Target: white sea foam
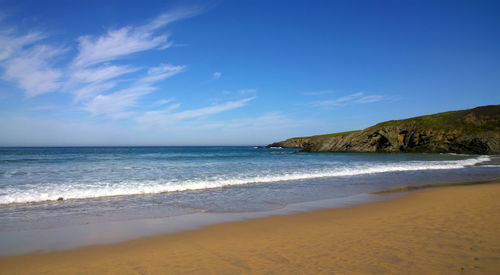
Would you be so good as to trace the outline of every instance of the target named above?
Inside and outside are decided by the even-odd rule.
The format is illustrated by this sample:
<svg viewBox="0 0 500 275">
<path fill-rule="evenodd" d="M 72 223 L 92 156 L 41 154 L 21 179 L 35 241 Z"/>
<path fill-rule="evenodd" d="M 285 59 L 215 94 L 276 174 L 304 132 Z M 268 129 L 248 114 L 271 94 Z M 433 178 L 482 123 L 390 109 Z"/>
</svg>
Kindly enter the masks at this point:
<svg viewBox="0 0 500 275">
<path fill-rule="evenodd" d="M 96 182 L 89 184 L 78 184 L 74 183 L 33 185 L 29 188 L 18 189 L 14 186 L 4 189 L 0 195 L 0 204 L 54 201 L 61 197 L 65 199 L 82 199 L 115 196 L 150 194 L 179 191 L 196 190 L 257 183 L 269 183 L 283 181 L 301 180 L 317 178 L 354 176 L 367 174 L 426 170 L 459 169 L 490 160 L 489 156 L 479 156 L 479 157 L 462 160 L 434 161 L 409 161 L 386 163 L 373 163 L 368 162 L 317 169 L 304 169 L 298 172 L 265 174 L 261 175 L 243 174 L 230 178 L 224 175 L 178 181 L 172 180 L 160 180 L 124 181 L 118 183 Z"/>
</svg>

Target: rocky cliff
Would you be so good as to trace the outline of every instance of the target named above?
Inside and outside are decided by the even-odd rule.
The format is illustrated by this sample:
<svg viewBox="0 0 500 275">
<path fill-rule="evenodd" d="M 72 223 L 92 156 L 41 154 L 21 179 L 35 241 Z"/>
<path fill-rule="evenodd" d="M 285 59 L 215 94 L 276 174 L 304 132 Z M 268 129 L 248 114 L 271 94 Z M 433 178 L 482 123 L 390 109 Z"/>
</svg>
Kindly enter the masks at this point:
<svg viewBox="0 0 500 275">
<path fill-rule="evenodd" d="M 268 145 L 289 148 L 301 148 L 305 152 L 422 152 L 445 153 L 494 154 L 500 154 L 500 105 L 492 105 L 465 110 L 448 112 L 406 119 L 383 122 L 363 130 L 325 135 L 307 137 L 293 138 Z"/>
</svg>

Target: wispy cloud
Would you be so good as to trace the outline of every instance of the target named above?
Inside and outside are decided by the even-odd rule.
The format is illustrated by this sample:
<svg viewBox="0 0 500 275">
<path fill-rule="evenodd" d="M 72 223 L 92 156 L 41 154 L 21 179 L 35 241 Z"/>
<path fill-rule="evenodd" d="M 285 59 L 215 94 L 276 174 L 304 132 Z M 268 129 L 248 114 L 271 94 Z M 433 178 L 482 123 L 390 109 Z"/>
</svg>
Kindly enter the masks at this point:
<svg viewBox="0 0 500 275">
<path fill-rule="evenodd" d="M 361 104 L 372 103 L 384 100 L 385 97 L 381 95 L 366 95 L 362 92 L 355 93 L 344 96 L 338 98 L 311 102 L 311 105 L 315 106 L 326 107 L 334 107 L 347 105 L 354 104 Z"/>
<path fill-rule="evenodd" d="M 95 38 L 91 36 L 83 36 L 78 39 L 79 45 L 79 53 L 75 60 L 75 66 L 84 67 L 107 61 L 111 61 L 124 56 L 134 53 L 149 50 L 161 46 L 166 46 L 167 39 L 167 35 L 160 35 L 154 36 L 149 32 L 142 33 L 131 27 L 126 27 L 116 30 L 110 30 L 103 36 Z"/>
<path fill-rule="evenodd" d="M 153 31 L 163 27 L 173 22 L 192 17 L 197 15 L 203 12 L 204 10 L 201 6 L 193 7 L 193 6 L 189 8 L 185 7 L 179 7 L 172 10 L 164 13 L 157 17 L 149 23 L 145 25 L 138 28 L 141 31 L 147 32 L 148 31 Z"/>
<path fill-rule="evenodd" d="M 61 70 L 51 67 L 50 62 L 51 59 L 64 53 L 65 50 L 42 45 L 43 46 L 37 46 L 24 52 L 23 54 L 8 60 L 5 64 L 5 69 L 4 76 L 6 80 L 17 82 L 20 87 L 25 90 L 28 97 L 36 96 L 45 93 L 55 91 L 61 86 L 60 77 L 61 79 L 62 74 Z"/>
<path fill-rule="evenodd" d="M 157 89 L 153 84 L 157 82 L 173 76 L 183 70 L 184 66 L 175 66 L 167 64 L 163 64 L 159 66 L 150 68 L 145 76 L 139 79 L 128 88 L 124 89 L 108 94 L 99 94 L 89 101 L 85 103 L 84 109 L 94 115 L 104 115 L 114 119 L 126 118 L 130 116 L 134 113 L 126 110 L 132 107 L 135 107 L 139 99 Z M 88 93 L 95 91 L 94 89 L 82 91 Z M 99 88 L 99 86 L 94 86 L 95 88 Z"/>
<path fill-rule="evenodd" d="M 134 72 L 140 69 L 128 66 L 121 66 L 109 65 L 107 66 L 101 66 L 96 68 L 90 69 L 83 69 L 75 71 L 72 75 L 73 81 L 84 83 L 95 83 L 102 82 L 106 80 L 109 80 L 128 73 Z"/>
<path fill-rule="evenodd" d="M 116 82 L 107 82 L 105 83 L 100 83 L 87 85 L 77 89 L 73 90 L 74 97 L 74 101 L 77 102 L 89 99 L 99 94 L 102 94 L 107 91 L 110 90 L 116 86 Z"/>
<path fill-rule="evenodd" d="M 152 123 L 198 119 L 243 107 L 255 98 L 256 91 L 252 89 L 236 91 L 235 95 L 241 99 L 215 104 L 194 109 L 180 110 L 180 104 L 172 104 L 173 99 L 169 98 L 144 105 L 143 98 L 157 90 L 159 82 L 187 70 L 187 65 L 157 64 L 149 68 L 142 65 L 127 64 L 123 61 L 133 60 L 133 55 L 152 50 L 164 50 L 173 45 L 163 28 L 176 21 L 199 14 L 203 10 L 199 8 L 182 8 L 165 13 L 141 25 L 131 25 L 110 29 L 101 34 L 85 35 L 79 36 L 76 41 L 76 54 L 72 56 L 65 56 L 66 65 L 58 57 L 69 52 L 70 48 L 60 48 L 43 43 L 48 36 L 41 32 L 33 32 L 23 35 L 18 35 L 12 30 L 0 31 L 0 44 L 5 45 L 0 48 L 0 66 L 4 69 L 3 78 L 14 82 L 25 91 L 27 96 L 35 96 L 54 91 L 68 92 L 74 96 L 73 104 L 95 116 L 101 116 L 113 119 L 119 119 L 136 117 L 136 121 Z M 213 72 L 213 80 L 221 78 L 222 72 Z M 145 107 L 150 108 L 161 108 L 160 110 L 144 111 Z"/>
<path fill-rule="evenodd" d="M 219 113 L 245 106 L 247 102 L 255 99 L 255 97 L 250 97 L 241 100 L 235 101 L 231 101 L 216 105 L 212 106 L 205 107 L 197 109 L 183 111 L 172 115 L 172 117 L 176 120 L 186 119 L 191 118 L 201 117 L 209 115 L 213 115 Z"/>
<path fill-rule="evenodd" d="M 370 103 L 377 102 L 381 101 L 385 99 L 385 97 L 381 95 L 370 95 L 368 96 L 364 96 L 356 100 L 355 99 L 355 103 L 363 104 L 366 103 Z"/>
<path fill-rule="evenodd" d="M 98 95 L 90 101 L 85 104 L 84 109 L 89 112 L 93 115 L 105 115 L 111 118 L 115 119 L 119 119 L 129 117 L 133 114 L 133 112 L 127 111 L 130 107 L 134 107 L 136 103 L 140 98 L 154 90 L 154 88 L 147 86 L 141 86 L 137 87 L 133 87 L 121 90 L 120 91 L 105 95 Z"/>
<path fill-rule="evenodd" d="M 145 113 L 145 114 L 136 120 L 142 124 L 151 125 L 166 124 L 173 123 L 182 120 L 190 119 L 209 116 L 235 109 L 240 108 L 244 106 L 249 102 L 255 99 L 255 97 L 250 97 L 235 101 L 230 101 L 219 104 L 209 106 L 200 108 L 181 111 L 177 112 L 173 112 L 174 110 L 179 108 L 181 106 L 177 104 L 171 105 L 161 110 L 150 111 Z"/>
<path fill-rule="evenodd" d="M 334 93 L 334 91 L 330 90 L 321 90 L 317 91 L 307 91 L 303 93 L 303 95 L 310 96 L 316 96 L 330 94 Z"/>
<path fill-rule="evenodd" d="M 116 81 L 112 81 L 117 77 L 126 74 L 138 71 L 138 68 L 127 66 L 108 66 L 110 65 L 89 69 L 76 70 L 72 76 L 72 82 L 89 83 L 86 85 L 73 91 L 76 102 L 92 98 L 93 96 L 100 95 L 100 97 L 87 102 L 84 109 L 90 112 L 94 115 L 107 114 L 114 118 L 121 118 L 127 116 L 117 115 L 118 108 L 110 108 L 108 112 L 97 112 L 94 110 L 101 110 L 101 108 L 94 108 L 93 105 L 105 105 L 107 101 L 112 105 L 112 101 L 102 100 L 108 97 L 112 98 L 118 94 L 120 98 L 124 95 L 121 91 L 110 94 L 106 97 L 106 93 L 117 85 Z M 138 94 L 132 98 L 135 100 L 126 101 L 122 101 L 122 110 L 128 106 L 132 107 L 139 98 L 157 89 L 151 85 L 175 75 L 185 70 L 186 66 L 181 65 L 161 64 L 157 66 L 149 68 L 145 75 L 131 83 L 130 89 L 136 91 L 139 89 L 149 92 Z M 129 101 L 129 105 L 125 104 Z M 103 83 L 100 82 L 107 81 Z"/>
<path fill-rule="evenodd" d="M 158 30 L 170 23 L 198 14 L 201 9 L 177 9 L 158 16 L 145 25 L 135 26 L 130 26 L 109 30 L 101 36 L 82 36 L 78 38 L 78 54 L 74 59 L 71 65 L 72 71 L 70 86 L 82 86 L 74 91 L 76 101 L 86 100 L 84 109 L 95 115 L 104 115 L 114 118 L 122 118 L 131 115 L 126 109 L 134 106 L 140 98 L 156 89 L 153 84 L 177 74 L 185 70 L 187 66 L 181 65 L 162 64 L 149 68 L 145 76 L 132 81 L 129 88 L 109 93 L 109 90 L 117 86 L 117 77 L 137 71 L 142 69 L 126 65 L 125 66 L 109 65 L 108 63 L 136 53 L 154 49 L 162 50 L 168 48 L 170 44 L 167 34 L 156 34 Z M 117 104 L 112 103 L 116 100 Z"/>
<path fill-rule="evenodd" d="M 214 72 L 213 75 L 213 79 L 215 80 L 219 79 L 222 75 L 222 73 L 220 72 Z"/>
<path fill-rule="evenodd" d="M 30 97 L 57 90 L 61 85 L 60 80 L 62 73 L 60 69 L 57 69 L 52 66 L 52 61 L 66 52 L 67 49 L 54 47 L 40 43 L 36 44 L 46 37 L 43 33 L 37 32 L 32 32 L 25 35 L 16 35 L 14 31 L 12 29 L 0 32 L 0 43 L 3 47 L 0 47 L 0 67 L 4 69 L 3 79 L 16 83 L 19 87 L 25 90 L 27 96 Z"/>
<path fill-rule="evenodd" d="M 113 60 L 135 53 L 153 49 L 166 49 L 172 44 L 168 42 L 168 35 L 164 34 L 155 34 L 156 31 L 170 23 L 196 15 L 202 10 L 199 9 L 178 9 L 162 14 L 147 24 L 140 26 L 128 26 L 117 29 L 108 30 L 106 34 L 97 37 L 86 35 L 78 38 L 79 46 L 79 53 L 74 61 L 74 65 L 81 67 L 89 66 L 100 63 Z"/>
<path fill-rule="evenodd" d="M 184 71 L 186 68 L 186 66 L 178 65 L 165 64 L 161 64 L 161 65 L 154 67 L 150 68 L 147 73 L 146 77 L 143 78 L 138 81 L 139 83 L 148 84 L 149 84 L 160 81 L 173 76 L 179 73 Z"/>
<path fill-rule="evenodd" d="M 146 69 L 142 66 L 136 66 L 125 64 L 113 64 L 121 59 L 140 52 L 151 50 L 162 50 L 169 47 L 168 35 L 161 30 L 170 23 L 199 14 L 203 9 L 196 8 L 178 8 L 162 14 L 142 25 L 128 26 L 109 30 L 100 35 L 82 35 L 77 40 L 77 52 L 74 57 L 66 56 L 66 66 L 59 57 L 69 52 L 70 48 L 54 47 L 43 42 L 49 37 L 44 32 L 30 32 L 24 35 L 16 32 L 14 28 L 0 28 L 0 66 L 3 70 L 2 78 L 15 84 L 22 89 L 28 97 L 38 96 L 45 93 L 58 91 L 69 92 L 74 95 L 74 104 L 81 104 L 83 109 L 94 115 L 103 115 L 114 118 L 128 117 L 132 112 L 126 109 L 135 107 L 142 97 L 157 89 L 154 85 L 159 82 L 186 70 L 186 65 L 160 64 Z"/>
<path fill-rule="evenodd" d="M 168 99 L 164 99 L 158 100 L 156 101 L 151 104 L 152 107 L 158 107 L 163 106 L 167 104 L 172 102 L 175 99 L 173 98 L 166 98 Z"/>
<path fill-rule="evenodd" d="M 40 32 L 31 32 L 27 34 L 23 35 L 16 35 L 14 29 L 8 29 L 0 31 L 0 43 L 3 45 L 0 48 L 0 60 L 4 60 L 17 55 L 19 55 L 19 53 L 23 48 L 46 38 L 46 35 Z"/>
</svg>

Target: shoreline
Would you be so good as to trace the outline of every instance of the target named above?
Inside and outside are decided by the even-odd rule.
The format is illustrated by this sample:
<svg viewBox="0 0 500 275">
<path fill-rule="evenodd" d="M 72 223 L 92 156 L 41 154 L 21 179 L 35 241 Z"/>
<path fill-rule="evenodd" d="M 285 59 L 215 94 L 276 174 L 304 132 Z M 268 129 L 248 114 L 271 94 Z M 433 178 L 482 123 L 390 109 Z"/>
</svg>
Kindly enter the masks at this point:
<svg viewBox="0 0 500 275">
<path fill-rule="evenodd" d="M 275 216 L 211 225 L 200 229 L 137 239 L 116 244 L 91 246 L 71 250 L 0 257 L 0 272 L 9 274 L 46 272 L 53 273 L 111 273 L 134 272 L 158 273 L 167 271 L 177 273 L 192 272 L 196 273 L 215 272 L 237 273 L 298 272 L 332 273 L 416 272 L 451 273 L 464 271 L 490 273 L 500 269 L 500 238 L 497 233 L 500 227 L 500 202 L 496 199 L 500 194 L 500 184 L 475 183 L 476 185 L 441 187 L 413 192 L 391 200 L 357 205 L 352 207 L 321 210 L 296 214 Z M 497 179 L 490 183 L 500 183 Z"/>
<path fill-rule="evenodd" d="M 277 208 L 260 211 L 221 212 L 203 211 L 197 211 L 185 212 L 175 215 L 152 217 L 145 216 L 141 218 L 133 217 L 129 219 L 105 219 L 75 223 L 57 223 L 57 220 L 50 220 L 56 222 L 55 226 L 16 230 L 16 226 L 0 232 L 0 256 L 10 256 L 23 255 L 35 252 L 44 253 L 76 249 L 96 245 L 109 245 L 144 238 L 201 229 L 214 225 L 275 216 L 290 215 L 327 209 L 347 208 L 364 204 L 389 200 L 406 195 L 401 191 L 419 189 L 418 185 L 409 184 L 403 187 L 399 187 L 394 190 L 385 188 L 380 194 L 375 191 L 371 191 L 345 196 L 290 203 Z M 460 185 L 481 184 L 494 182 L 499 179 L 492 179 L 481 181 L 460 181 L 444 182 L 422 185 L 426 188 L 453 185 Z M 163 210 L 172 211 L 168 207 Z"/>
<path fill-rule="evenodd" d="M 436 188 L 452 187 L 463 186 L 479 185 L 488 184 L 496 184 L 500 183 L 500 178 L 496 178 L 496 179 L 480 181 L 471 181 L 455 182 L 439 183 L 431 184 L 417 185 L 403 186 L 401 187 L 382 190 L 380 191 L 372 192 L 372 194 L 387 194 L 394 193 L 411 192 L 423 190 L 425 189 Z"/>
<path fill-rule="evenodd" d="M 274 175 L 270 173 L 262 175 L 254 175 L 247 177 L 230 177 L 217 182 L 210 178 L 202 180 L 193 180 L 186 185 L 174 182 L 170 187 L 170 181 L 151 181 L 152 188 L 138 188 L 132 184 L 117 190 L 114 185 L 108 189 L 98 188 L 89 193 L 88 190 L 75 188 L 71 186 L 61 185 L 73 191 L 58 190 L 57 184 L 46 190 L 41 190 L 42 196 L 35 192 L 25 194 L 19 190 L 13 190 L 13 196 L 4 194 L 0 196 L 0 207 L 55 205 L 66 203 L 76 203 L 92 201 L 135 198 L 142 197 L 146 198 L 160 195 L 181 194 L 192 192 L 202 192 L 237 187 L 243 187 L 273 183 L 301 181 L 305 180 L 312 181 L 334 178 L 342 178 L 347 176 L 358 177 L 388 173 L 402 173 L 427 170 L 436 172 L 444 170 L 468 168 L 480 163 L 492 161 L 493 156 L 485 155 L 470 155 L 469 158 L 457 159 L 452 158 L 444 159 L 444 166 L 436 168 L 432 165 L 421 164 L 412 167 L 411 161 L 397 168 L 392 168 L 383 163 L 374 166 L 367 170 L 354 166 L 349 166 L 344 169 L 335 169 L 326 172 L 321 170 L 311 173 L 304 171 Z M 457 179 L 461 181 L 482 180 L 481 178 L 470 178 L 468 179 Z M 354 153 L 368 156 L 376 154 Z M 424 162 L 428 159 L 421 159 L 417 158 L 417 162 L 422 161 Z M 422 154 L 405 154 L 416 156 L 422 156 Z M 122 179 L 125 184 L 128 180 Z M 351 155 L 350 152 L 344 155 Z M 381 155 L 386 153 L 376 153 Z"/>
</svg>

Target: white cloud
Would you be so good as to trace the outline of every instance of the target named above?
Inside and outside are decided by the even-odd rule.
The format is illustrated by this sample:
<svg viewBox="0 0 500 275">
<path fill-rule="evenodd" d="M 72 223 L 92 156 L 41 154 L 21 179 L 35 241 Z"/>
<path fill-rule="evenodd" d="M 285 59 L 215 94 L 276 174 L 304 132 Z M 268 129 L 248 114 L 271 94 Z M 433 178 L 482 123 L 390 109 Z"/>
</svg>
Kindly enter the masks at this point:
<svg viewBox="0 0 500 275">
<path fill-rule="evenodd" d="M 63 89 L 69 90 L 73 93 L 75 97 L 74 101 L 76 102 L 93 97 L 98 94 L 102 94 L 116 87 L 117 81 L 113 79 L 123 75 L 138 71 L 140 69 L 128 66 L 120 66 L 108 65 L 94 68 L 76 70 L 72 72 L 70 81 L 66 83 L 66 87 Z"/>
<path fill-rule="evenodd" d="M 367 103 L 371 103 L 381 101 L 384 99 L 384 96 L 378 95 L 371 95 L 369 96 L 365 96 L 360 98 L 355 101 L 357 103 L 362 103 L 360 104 Z"/>
<path fill-rule="evenodd" d="M 26 50 L 20 50 L 16 56 L 7 59 L 2 65 L 4 68 L 4 79 L 15 82 L 23 89 L 24 89 L 28 97 L 36 96 L 45 93 L 55 91 L 61 86 L 60 79 L 63 73 L 58 69 L 52 68 L 49 61 L 54 58 L 64 53 L 65 49 L 59 49 L 44 45 L 39 45 Z"/>
<path fill-rule="evenodd" d="M 132 115 L 133 113 L 126 110 L 135 105 L 138 99 L 154 90 L 154 87 L 144 86 L 140 86 L 138 87 L 133 87 L 121 90 L 120 91 L 105 95 L 98 95 L 90 101 L 85 104 L 84 109 L 89 112 L 93 115 L 105 115 L 114 119 L 119 119 L 128 117 Z"/>
<path fill-rule="evenodd" d="M 254 97 L 250 97 L 241 100 L 235 101 L 231 101 L 221 104 L 205 107 L 197 109 L 183 111 L 172 115 L 173 119 L 177 120 L 200 117 L 215 114 L 245 106 L 247 102 L 248 102 L 256 98 Z"/>
<path fill-rule="evenodd" d="M 111 79 L 115 78 L 122 75 L 137 71 L 140 69 L 127 66 L 121 66 L 110 65 L 106 66 L 101 66 L 96 68 L 88 69 L 83 69 L 75 71 L 72 75 L 73 81 L 81 82 L 83 83 L 100 82 Z"/>
<path fill-rule="evenodd" d="M 166 108 L 162 110 L 151 111 L 147 112 L 142 116 L 136 119 L 137 122 L 144 125 L 152 125 L 173 123 L 177 121 L 196 118 L 208 116 L 243 107 L 249 102 L 255 99 L 255 97 L 249 97 L 240 100 L 234 101 L 230 101 L 223 103 L 200 108 L 182 111 L 174 113 L 173 110 L 177 109 L 181 106 L 177 104 L 170 105 Z"/>
<path fill-rule="evenodd" d="M 203 11 L 200 7 L 193 7 L 189 8 L 181 7 L 162 14 L 154 19 L 150 23 L 138 28 L 139 30 L 146 31 L 153 31 L 173 22 L 191 17 L 197 15 Z"/>
<path fill-rule="evenodd" d="M 304 95 L 309 96 L 317 96 L 329 94 L 333 93 L 333 91 L 331 90 L 321 90 L 317 91 L 308 91 L 303 93 Z"/>
<path fill-rule="evenodd" d="M 75 60 L 75 65 L 82 67 L 88 66 L 103 62 L 110 61 L 134 53 L 152 49 L 161 45 L 167 41 L 167 35 L 162 35 L 154 36 L 150 33 L 139 33 L 133 28 L 129 27 L 125 27 L 117 30 L 110 30 L 103 36 L 96 38 L 89 36 L 83 36 L 78 39 L 79 43 L 79 53 Z"/>
<path fill-rule="evenodd" d="M 139 82 L 144 83 L 152 83 L 163 80 L 167 78 L 171 77 L 179 73 L 184 71 L 186 68 L 186 66 L 178 65 L 177 66 L 168 64 L 161 64 L 161 65 L 154 67 L 150 68 L 147 73 L 147 76 L 141 79 Z"/>
<path fill-rule="evenodd" d="M 95 116 L 100 115 L 104 115 L 114 119 L 118 119 L 130 117 L 133 113 L 126 110 L 136 106 L 138 100 L 144 96 L 152 92 L 157 89 L 153 85 L 154 83 L 170 77 L 180 72 L 184 69 L 184 66 L 175 66 L 167 64 L 163 64 L 159 66 L 150 68 L 145 76 L 139 79 L 128 88 L 108 94 L 99 94 L 89 101 L 85 103 L 83 109 Z M 91 93 L 98 91 L 99 88 L 106 88 L 102 85 L 92 86 L 89 90 L 78 91 L 79 98 L 84 98 Z"/>
<path fill-rule="evenodd" d="M 85 100 L 97 95 L 94 99 L 87 103 L 84 109 L 89 111 L 94 115 L 104 114 L 116 118 L 122 117 L 127 106 L 132 107 L 140 97 L 148 93 L 146 93 L 122 100 L 119 108 L 111 108 L 106 113 L 101 106 L 112 103 L 107 99 L 117 97 L 121 100 L 125 93 L 119 92 L 108 94 L 109 90 L 117 86 L 118 77 L 141 70 L 135 67 L 111 65 L 107 63 L 135 53 L 155 49 L 165 49 L 170 45 L 165 34 L 155 34 L 156 30 L 172 22 L 197 14 L 199 9 L 178 9 L 161 15 L 147 24 L 140 26 L 128 26 L 108 31 L 104 34 L 96 37 L 90 36 L 82 36 L 78 38 L 79 44 L 79 51 L 72 64 L 71 82 L 67 86 L 74 87 L 85 83 L 85 86 L 72 90 L 75 95 L 75 101 Z M 150 85 L 156 82 L 166 79 L 185 70 L 187 66 L 164 64 L 157 66 L 151 67 L 145 76 L 135 80 L 131 79 L 130 90 L 142 89 L 148 92 L 156 89 Z"/>
<path fill-rule="evenodd" d="M 114 82 L 105 82 L 107 83 L 98 84 L 94 84 L 88 85 L 73 91 L 74 97 L 75 95 L 74 101 L 76 102 L 87 99 L 91 98 L 99 94 L 103 94 L 107 91 L 115 87 L 116 83 Z"/>
<path fill-rule="evenodd" d="M 67 60 L 66 65 L 61 65 L 58 58 L 69 50 L 46 45 L 41 42 L 47 37 L 43 32 L 32 32 L 25 35 L 15 35 L 12 30 L 0 32 L 0 65 L 4 70 L 3 78 L 16 83 L 30 97 L 54 91 L 67 91 L 74 95 L 74 103 L 94 116 L 103 116 L 115 119 L 129 118 L 140 115 L 138 107 L 144 97 L 157 89 L 155 84 L 186 70 L 186 65 L 160 64 L 145 70 L 144 67 L 117 63 L 118 60 L 143 51 L 164 49 L 172 45 L 167 34 L 159 33 L 161 29 L 171 23 L 200 13 L 201 9 L 179 9 L 160 15 L 146 24 L 137 26 L 128 26 L 111 29 L 100 35 L 82 35 L 77 40 L 77 54 Z M 159 110 L 146 112 L 137 118 L 137 122 L 158 123 L 169 121 L 194 120 L 243 107 L 255 98 L 256 90 L 249 89 L 236 92 L 241 96 L 245 94 L 246 98 L 198 108 L 178 111 L 180 104 L 171 104 L 172 99 L 163 99 L 146 106 L 154 107 L 167 106 Z M 220 79 L 222 72 L 213 72 L 213 79 Z"/>
<path fill-rule="evenodd" d="M 172 102 L 175 99 L 173 98 L 167 98 L 169 99 L 164 99 L 158 100 L 152 103 L 151 106 L 154 107 L 158 107 L 163 106 L 167 104 Z"/>
<path fill-rule="evenodd" d="M 2 79 L 12 82 L 25 91 L 26 96 L 30 97 L 56 91 L 68 91 L 75 95 L 74 102 L 87 101 L 84 109 L 91 110 L 93 114 L 102 113 L 99 108 L 90 108 L 99 102 L 104 102 L 105 96 L 109 96 L 118 83 L 131 82 L 130 89 L 154 90 L 153 83 L 166 79 L 185 70 L 186 66 L 163 64 L 150 68 L 145 75 L 137 79 L 136 74 L 124 79 L 125 75 L 139 71 L 144 68 L 127 65 L 108 64 L 108 63 L 132 54 L 153 49 L 165 49 L 170 45 L 167 34 L 157 33 L 163 27 L 175 21 L 193 16 L 201 12 L 201 8 L 179 8 L 160 15 L 144 25 L 123 27 L 109 30 L 103 34 L 94 36 L 86 35 L 78 37 L 78 53 L 65 65 L 61 65 L 59 57 L 69 50 L 46 45 L 42 41 L 48 37 L 44 32 L 30 32 L 24 35 L 16 33 L 15 28 L 0 28 L 0 66 L 3 70 Z"/>
<path fill-rule="evenodd" d="M 140 69 L 128 66 L 103 65 L 98 67 L 74 70 L 71 74 L 70 80 L 65 83 L 65 87 L 62 89 L 71 91 L 75 95 L 74 101 L 78 102 L 82 100 L 88 99 L 98 94 L 102 94 L 114 88 L 117 84 L 117 78 L 123 75 L 138 71 Z"/>
<path fill-rule="evenodd" d="M 0 48 L 0 61 L 4 60 L 19 54 L 19 53 L 23 48 L 43 39 L 47 36 L 39 32 L 31 32 L 25 35 L 17 36 L 13 33 L 15 32 L 11 29 L 7 29 L 9 30 L 4 30 L 0 32 L 0 45 L 3 45 Z"/>
<path fill-rule="evenodd" d="M 200 9 L 178 9 L 159 16 L 146 25 L 134 27 L 130 26 L 123 27 L 118 29 L 110 30 L 105 34 L 99 37 L 85 36 L 78 37 L 79 47 L 79 53 L 74 61 L 74 65 L 81 67 L 89 66 L 103 62 L 110 61 L 135 53 L 153 49 L 166 49 L 171 43 L 168 42 L 168 36 L 164 34 L 155 35 L 156 30 L 168 24 L 181 19 L 196 15 Z"/>
<path fill-rule="evenodd" d="M 381 95 L 366 95 L 362 92 L 359 92 L 351 94 L 339 98 L 328 100 L 317 101 L 310 103 L 314 106 L 329 107 L 343 106 L 345 105 L 356 104 L 361 104 L 372 103 L 384 100 L 386 98 Z"/>
<path fill-rule="evenodd" d="M 352 101 L 356 99 L 358 99 L 363 96 L 363 93 L 361 92 L 357 92 L 359 93 L 356 93 L 345 96 L 339 98 L 334 100 L 335 102 L 340 103 L 348 102 Z"/>
<path fill-rule="evenodd" d="M 52 67 L 51 61 L 65 53 L 66 49 L 52 47 L 41 43 L 35 44 L 46 38 L 46 35 L 40 32 L 33 32 L 23 35 L 17 35 L 13 29 L 9 29 L 0 31 L 0 66 L 4 71 L 2 77 L 5 80 L 13 82 L 26 91 L 26 95 L 30 97 L 57 90 L 60 86 L 61 71 Z"/>
<path fill-rule="evenodd" d="M 73 64 L 74 71 L 71 78 L 74 83 L 91 83 L 74 92 L 76 101 L 90 98 L 98 93 L 96 97 L 86 103 L 84 109 L 95 115 L 105 115 L 115 119 L 129 117 L 132 113 L 125 110 L 134 106 L 140 98 L 156 89 L 153 84 L 173 76 L 185 70 L 186 66 L 180 65 L 162 64 L 148 69 L 146 75 L 132 82 L 130 88 L 109 94 L 105 93 L 116 86 L 116 81 L 99 84 L 99 82 L 111 80 L 128 73 L 136 72 L 139 68 L 128 66 L 105 65 L 95 67 L 99 63 L 113 60 L 137 52 L 159 47 L 161 43 L 166 42 L 166 35 L 153 36 L 154 30 L 180 18 L 188 13 L 168 13 L 157 18 L 147 25 L 136 27 L 126 27 L 116 30 L 112 30 L 100 37 L 93 40 L 89 37 L 80 37 L 79 53 Z M 117 100 L 117 104 L 114 104 L 113 100 Z"/>
</svg>

